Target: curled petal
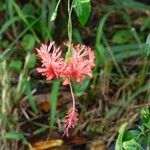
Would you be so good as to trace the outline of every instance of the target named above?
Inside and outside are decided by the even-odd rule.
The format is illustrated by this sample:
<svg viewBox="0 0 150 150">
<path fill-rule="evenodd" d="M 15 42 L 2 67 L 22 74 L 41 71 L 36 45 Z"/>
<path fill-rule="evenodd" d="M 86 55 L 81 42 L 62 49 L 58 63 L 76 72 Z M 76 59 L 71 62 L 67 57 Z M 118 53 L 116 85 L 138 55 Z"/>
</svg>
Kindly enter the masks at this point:
<svg viewBox="0 0 150 150">
<path fill-rule="evenodd" d="M 62 72 L 61 76 L 65 78 L 64 85 L 69 84 L 70 84 L 70 80 L 72 79 L 76 80 L 76 82 L 80 83 L 84 80 L 86 75 L 92 78 L 92 68 L 95 66 L 94 61 L 95 57 L 94 53 L 92 49 L 84 45 L 78 45 L 80 44 L 73 46 L 72 49 L 73 50 L 71 58 L 70 57 L 68 64 L 67 62 L 67 66 L 64 71 L 65 72 Z M 68 44 L 66 43 L 65 43 L 66 45 Z"/>
<path fill-rule="evenodd" d="M 41 68 L 37 68 L 37 71 L 43 75 L 44 76 L 46 76 L 47 80 L 50 80 L 55 77 L 59 78 L 60 77 L 60 73 L 61 73 L 64 67 L 64 59 L 59 57 L 61 56 L 61 53 L 60 48 L 56 48 L 53 41 L 49 44 L 49 46 L 42 44 L 43 45 L 39 48 L 41 49 L 36 49 L 37 53 L 37 55 L 41 60 L 42 66 Z"/>
</svg>

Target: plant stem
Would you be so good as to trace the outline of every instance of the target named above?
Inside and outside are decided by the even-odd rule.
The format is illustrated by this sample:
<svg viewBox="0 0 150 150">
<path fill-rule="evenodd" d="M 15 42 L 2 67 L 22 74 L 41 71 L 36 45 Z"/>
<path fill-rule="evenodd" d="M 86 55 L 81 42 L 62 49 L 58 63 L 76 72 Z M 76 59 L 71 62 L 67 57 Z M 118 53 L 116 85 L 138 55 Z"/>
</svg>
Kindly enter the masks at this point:
<svg viewBox="0 0 150 150">
<path fill-rule="evenodd" d="M 70 7 L 70 0 L 68 0 L 68 36 L 69 40 L 68 53 L 71 54 L 72 52 L 71 44 L 72 42 L 72 22 L 71 15 L 74 3 L 74 0 L 72 2 Z"/>
<path fill-rule="evenodd" d="M 61 1 L 62 0 L 58 0 L 57 4 L 55 8 L 55 12 L 57 13 L 58 8 Z"/>
<path fill-rule="evenodd" d="M 72 103 L 73 101 L 72 107 L 75 108 L 75 99 L 72 87 L 71 83 L 69 84 L 71 93 L 72 99 Z"/>
</svg>

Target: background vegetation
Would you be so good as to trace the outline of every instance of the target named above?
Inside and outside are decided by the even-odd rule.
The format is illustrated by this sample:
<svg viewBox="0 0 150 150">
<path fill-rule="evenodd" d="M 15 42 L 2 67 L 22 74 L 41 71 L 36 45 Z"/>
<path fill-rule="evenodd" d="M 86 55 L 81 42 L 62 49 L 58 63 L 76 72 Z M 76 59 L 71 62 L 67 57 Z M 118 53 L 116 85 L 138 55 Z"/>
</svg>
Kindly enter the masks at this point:
<svg viewBox="0 0 150 150">
<path fill-rule="evenodd" d="M 63 118 L 70 104 L 70 94 L 67 86 L 62 88 L 60 81 L 47 81 L 38 74 L 35 68 L 37 67 L 39 62 L 36 56 L 35 47 L 39 47 L 41 43 L 48 43 L 53 40 L 59 45 L 63 46 L 63 42 L 68 41 L 68 33 L 67 26 L 68 22 L 67 1 L 48 0 L 21 1 L 17 0 L 0 1 L 0 73 L 0 142 L 1 148 L 5 150 L 10 149 L 16 150 L 25 149 L 25 146 L 34 148 L 33 142 L 60 139 L 60 141 L 53 141 L 57 147 L 61 144 L 62 140 L 66 146 L 69 142 L 77 146 L 83 146 L 88 147 L 88 141 L 92 141 L 98 139 L 108 148 L 115 139 L 119 128 L 123 123 L 128 122 L 130 127 L 134 126 L 135 122 L 139 120 L 139 111 L 145 106 L 149 105 L 150 95 L 150 78 L 149 80 L 150 64 L 149 58 L 150 50 L 150 37 L 148 37 L 150 29 L 150 5 L 143 1 L 127 0 L 93 0 L 88 2 L 84 8 L 75 9 L 72 14 L 73 36 L 72 42 L 77 43 L 82 43 L 93 48 L 95 52 L 96 58 L 95 62 L 96 66 L 93 72 L 94 76 L 92 80 L 86 79 L 82 85 L 74 84 L 73 86 L 76 96 L 79 113 L 79 121 L 77 126 L 71 133 L 69 140 L 62 136 L 63 130 Z M 80 17 L 81 12 L 85 16 Z M 90 16 L 88 19 L 88 13 Z"/>
</svg>

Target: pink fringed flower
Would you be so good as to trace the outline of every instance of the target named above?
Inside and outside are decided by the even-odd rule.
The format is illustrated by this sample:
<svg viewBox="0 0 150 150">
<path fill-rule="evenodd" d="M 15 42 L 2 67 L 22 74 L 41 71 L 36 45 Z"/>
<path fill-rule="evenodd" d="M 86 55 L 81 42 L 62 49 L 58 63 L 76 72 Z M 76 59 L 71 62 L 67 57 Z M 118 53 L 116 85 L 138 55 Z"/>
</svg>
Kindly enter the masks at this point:
<svg viewBox="0 0 150 150">
<path fill-rule="evenodd" d="M 44 76 L 46 76 L 47 80 L 50 80 L 56 76 L 58 78 L 63 69 L 64 65 L 64 59 L 59 57 L 61 56 L 61 53 L 60 48 L 56 48 L 54 44 L 54 42 L 53 42 L 49 44 L 49 46 L 42 44 L 43 45 L 39 48 L 41 49 L 36 49 L 37 51 L 37 56 L 41 59 L 42 65 L 42 67 L 41 68 L 37 68 L 37 71 L 43 75 Z"/>
<path fill-rule="evenodd" d="M 66 63 L 63 58 L 59 57 L 61 56 L 61 52 L 59 48 L 57 48 L 54 46 L 54 42 L 53 42 L 48 46 L 43 44 L 40 48 L 41 49 L 36 49 L 38 54 L 36 55 L 41 59 L 42 65 L 42 67 L 41 68 L 37 68 L 37 71 L 47 78 L 47 80 L 50 80 L 55 77 L 59 78 L 63 77 L 65 79 L 63 83 L 63 85 L 69 85 L 70 87 L 71 92 L 72 100 L 73 103 L 71 108 L 69 110 L 66 117 L 65 118 L 65 128 L 64 135 L 69 136 L 69 134 L 68 132 L 70 128 L 74 128 L 78 120 L 78 115 L 77 110 L 75 107 L 75 100 L 71 84 L 71 81 L 72 79 L 81 84 L 87 74 L 91 79 L 92 77 L 92 68 L 95 66 L 94 61 L 95 55 L 94 57 L 94 52 L 88 47 L 84 45 L 80 45 L 72 46 L 72 55 L 67 58 Z"/>
<path fill-rule="evenodd" d="M 71 58 L 69 58 L 69 61 L 68 61 L 64 72 L 62 72 L 62 76 L 66 79 L 65 80 L 63 84 L 64 85 L 70 84 L 70 80 L 73 79 L 77 81 L 75 82 L 81 83 L 84 79 L 87 74 L 91 79 L 93 75 L 92 74 L 92 68 L 95 66 L 94 61 L 94 57 L 95 59 L 94 52 L 91 50 L 92 49 L 84 45 L 75 45 L 77 46 L 73 46 L 72 51 L 73 49 Z"/>
<path fill-rule="evenodd" d="M 78 115 L 77 110 L 75 107 L 74 107 L 70 108 L 70 109 L 67 114 L 65 118 L 65 128 L 66 128 L 64 132 L 64 135 L 69 136 L 69 133 L 68 132 L 70 128 L 74 128 L 77 123 L 78 119 Z"/>
</svg>

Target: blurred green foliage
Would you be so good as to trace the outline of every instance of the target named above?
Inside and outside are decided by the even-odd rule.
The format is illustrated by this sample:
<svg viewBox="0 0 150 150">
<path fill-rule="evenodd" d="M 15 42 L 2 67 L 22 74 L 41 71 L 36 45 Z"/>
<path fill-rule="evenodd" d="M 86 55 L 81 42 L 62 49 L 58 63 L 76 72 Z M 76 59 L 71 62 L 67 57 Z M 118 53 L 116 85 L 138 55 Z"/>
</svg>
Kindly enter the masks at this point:
<svg viewBox="0 0 150 150">
<path fill-rule="evenodd" d="M 116 143 L 116 150 L 144 150 L 144 147 L 147 147 L 147 149 L 150 145 L 150 123 L 149 125 L 150 117 L 150 111 L 149 113 L 150 107 L 148 106 L 141 110 L 141 125 L 136 126 L 139 128 L 127 131 L 127 123 L 122 125 L 120 129 L 119 130 L 119 134 Z"/>
<path fill-rule="evenodd" d="M 83 129 L 87 135 L 94 134 L 98 136 L 106 134 L 111 124 L 109 121 L 116 122 L 123 116 L 124 112 L 130 105 L 148 102 L 150 89 L 149 84 L 149 72 L 150 64 L 149 58 L 150 50 L 149 45 L 150 41 L 148 37 L 145 45 L 145 40 L 148 34 L 150 27 L 150 19 L 148 14 L 150 6 L 141 3 L 134 0 L 113 0 L 107 4 L 99 2 L 87 0 L 74 0 L 72 19 L 72 41 L 89 45 L 93 48 L 96 56 L 95 63 L 95 68 L 93 72 L 93 81 L 86 78 L 82 84 L 72 83 L 76 96 L 80 96 L 83 101 L 78 101 L 78 107 L 85 122 L 84 114 L 92 109 L 100 114 L 92 115 L 103 121 L 95 122 L 99 125 L 96 128 L 94 123 L 88 123 L 88 127 Z M 48 87 L 46 81 L 36 75 L 35 69 L 38 65 L 38 61 L 36 56 L 35 47 L 39 47 L 40 43 L 48 43 L 53 40 L 60 44 L 67 40 L 68 25 L 67 1 L 50 0 L 32 1 L 28 2 L 15 0 L 5 0 L 5 2 L 0 1 L 0 70 L 1 74 L 0 81 L 0 120 L 1 132 L 0 136 L 3 149 L 7 149 L 11 140 L 15 140 L 19 141 L 30 146 L 27 139 L 29 135 L 21 131 L 19 122 L 21 117 L 24 116 L 25 120 L 30 122 L 35 116 L 41 115 L 34 96 L 35 92 L 38 94 L 43 90 L 40 86 L 49 88 L 51 108 L 48 123 L 36 123 L 37 127 L 32 135 L 38 135 L 43 133 L 49 129 L 51 131 L 57 127 L 56 123 L 60 116 L 64 116 L 64 110 L 57 110 L 57 104 L 59 100 L 61 81 L 48 82 Z M 126 149 L 127 150 L 135 150 L 142 149 L 140 145 L 144 143 L 150 146 L 150 140 L 149 131 L 150 123 L 149 119 L 150 113 L 149 106 L 141 111 L 142 126 L 137 130 L 127 130 L 127 124 L 123 125 L 120 130 L 116 145 L 116 150 Z M 24 99 L 27 100 L 29 112 L 20 106 L 21 103 Z M 140 15 L 144 21 L 139 21 L 141 25 L 136 24 Z"/>
</svg>

